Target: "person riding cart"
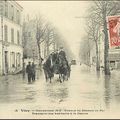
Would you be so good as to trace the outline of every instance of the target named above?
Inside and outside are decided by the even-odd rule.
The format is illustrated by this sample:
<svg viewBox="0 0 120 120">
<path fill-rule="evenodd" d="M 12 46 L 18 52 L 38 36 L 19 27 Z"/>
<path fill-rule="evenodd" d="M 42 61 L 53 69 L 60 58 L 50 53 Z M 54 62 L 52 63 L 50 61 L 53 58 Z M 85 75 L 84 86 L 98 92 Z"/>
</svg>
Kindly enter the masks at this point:
<svg viewBox="0 0 120 120">
<path fill-rule="evenodd" d="M 60 47 L 59 57 L 60 56 L 62 56 L 65 60 L 66 58 L 66 54 L 63 48 L 64 47 Z"/>
</svg>

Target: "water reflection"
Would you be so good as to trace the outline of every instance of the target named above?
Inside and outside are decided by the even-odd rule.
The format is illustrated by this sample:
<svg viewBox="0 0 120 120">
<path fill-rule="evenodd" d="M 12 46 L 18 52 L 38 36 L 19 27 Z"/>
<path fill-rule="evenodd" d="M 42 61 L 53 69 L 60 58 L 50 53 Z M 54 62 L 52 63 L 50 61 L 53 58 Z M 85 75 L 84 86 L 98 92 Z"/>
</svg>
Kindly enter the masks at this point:
<svg viewBox="0 0 120 120">
<path fill-rule="evenodd" d="M 115 80 L 114 82 L 115 86 L 115 98 L 117 103 L 120 103 L 120 81 L 119 80 Z"/>
<path fill-rule="evenodd" d="M 109 109 L 110 108 L 111 96 L 111 91 L 110 82 L 111 76 L 109 75 L 105 75 L 104 78 L 104 86 L 105 88 L 104 97 L 106 108 Z"/>
<path fill-rule="evenodd" d="M 68 98 L 68 92 L 69 94 L 68 87 L 65 82 L 63 83 L 58 83 L 58 81 L 55 82 L 50 84 L 49 82 L 46 86 L 46 93 L 45 93 L 51 102 L 60 102 L 58 103 L 63 102 L 67 99 L 65 98 Z"/>
<path fill-rule="evenodd" d="M 97 75 L 98 80 L 99 79 L 101 74 L 100 75 L 100 71 L 97 71 L 96 73 Z"/>
</svg>

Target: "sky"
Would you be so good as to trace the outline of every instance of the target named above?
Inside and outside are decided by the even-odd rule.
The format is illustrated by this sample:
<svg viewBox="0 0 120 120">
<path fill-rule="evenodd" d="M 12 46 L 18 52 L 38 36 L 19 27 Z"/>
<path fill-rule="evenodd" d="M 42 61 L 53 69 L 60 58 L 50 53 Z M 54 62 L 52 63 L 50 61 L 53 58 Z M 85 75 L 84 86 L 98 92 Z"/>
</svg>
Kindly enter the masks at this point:
<svg viewBox="0 0 120 120">
<path fill-rule="evenodd" d="M 89 8 L 90 2 L 86 1 L 18 1 L 18 2 L 23 8 L 23 15 L 25 15 L 29 14 L 29 15 L 31 18 L 35 16 L 36 15 L 40 14 L 40 15 L 44 16 L 44 18 L 55 26 L 60 32 L 70 47 L 70 48 L 76 57 L 76 59 L 78 59 L 79 49 L 79 45 L 82 38 L 85 34 L 85 27 L 86 21 L 85 23 L 85 18 L 81 18 L 84 17 L 86 17 L 88 6 Z"/>
</svg>

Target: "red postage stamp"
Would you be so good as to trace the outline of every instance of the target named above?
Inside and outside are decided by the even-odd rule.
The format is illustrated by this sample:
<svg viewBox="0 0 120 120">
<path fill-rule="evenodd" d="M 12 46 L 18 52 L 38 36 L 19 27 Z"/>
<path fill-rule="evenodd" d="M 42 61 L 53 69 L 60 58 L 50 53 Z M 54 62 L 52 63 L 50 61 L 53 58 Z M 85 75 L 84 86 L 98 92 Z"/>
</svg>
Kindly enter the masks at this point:
<svg viewBox="0 0 120 120">
<path fill-rule="evenodd" d="M 111 47 L 120 46 L 120 16 L 111 16 L 113 17 L 108 17 L 108 23 L 109 31 L 109 35 L 110 45 Z"/>
</svg>

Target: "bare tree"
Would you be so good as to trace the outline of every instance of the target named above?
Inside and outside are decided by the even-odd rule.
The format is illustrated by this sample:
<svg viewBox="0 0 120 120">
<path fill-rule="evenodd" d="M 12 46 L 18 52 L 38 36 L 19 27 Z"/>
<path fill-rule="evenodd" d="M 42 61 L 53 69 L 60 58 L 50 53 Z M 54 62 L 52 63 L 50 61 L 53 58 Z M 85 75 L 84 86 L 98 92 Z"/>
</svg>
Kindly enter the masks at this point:
<svg viewBox="0 0 120 120">
<path fill-rule="evenodd" d="M 96 70 L 99 71 L 100 71 L 100 66 L 99 53 L 99 46 L 98 45 L 100 44 L 98 43 L 99 41 L 100 34 L 99 33 L 100 26 L 101 25 L 97 24 L 97 22 L 95 18 L 95 15 L 90 15 L 90 17 L 88 18 L 90 18 L 87 22 L 87 31 L 86 29 L 88 36 L 88 38 L 87 38 L 90 42 L 88 43 L 93 42 L 95 42 L 96 52 Z"/>
<path fill-rule="evenodd" d="M 46 24 L 44 20 L 39 16 L 40 17 L 36 17 L 36 37 L 38 49 L 39 58 L 39 62 L 40 70 L 42 70 L 41 67 L 42 63 L 41 52 L 41 43 L 45 40 L 43 38 L 46 31 Z"/>
<path fill-rule="evenodd" d="M 119 5 L 120 7 L 120 5 L 119 1 L 95 1 L 93 6 L 91 8 L 91 14 L 95 14 L 94 15 L 95 18 L 94 18 L 96 22 L 99 26 L 103 26 L 103 32 L 105 37 L 104 40 L 104 62 L 105 74 L 108 75 L 110 74 L 109 63 L 108 51 L 109 47 L 108 34 L 108 33 L 107 29 L 108 31 L 106 17 L 109 16 L 114 15 L 118 13 L 120 9 Z"/>
<path fill-rule="evenodd" d="M 46 57 L 50 54 L 49 47 L 50 46 L 51 32 L 55 31 L 54 30 L 54 28 L 53 28 L 51 23 L 47 23 L 46 26 L 46 30 L 44 36 L 46 47 Z M 53 35 L 52 37 L 54 37 Z"/>
<path fill-rule="evenodd" d="M 90 39 L 88 39 L 88 35 L 86 34 L 82 39 L 82 41 L 80 43 L 80 48 L 79 53 L 81 62 L 87 64 L 89 67 L 90 65 L 90 52 L 92 47 L 91 46 Z"/>
</svg>

